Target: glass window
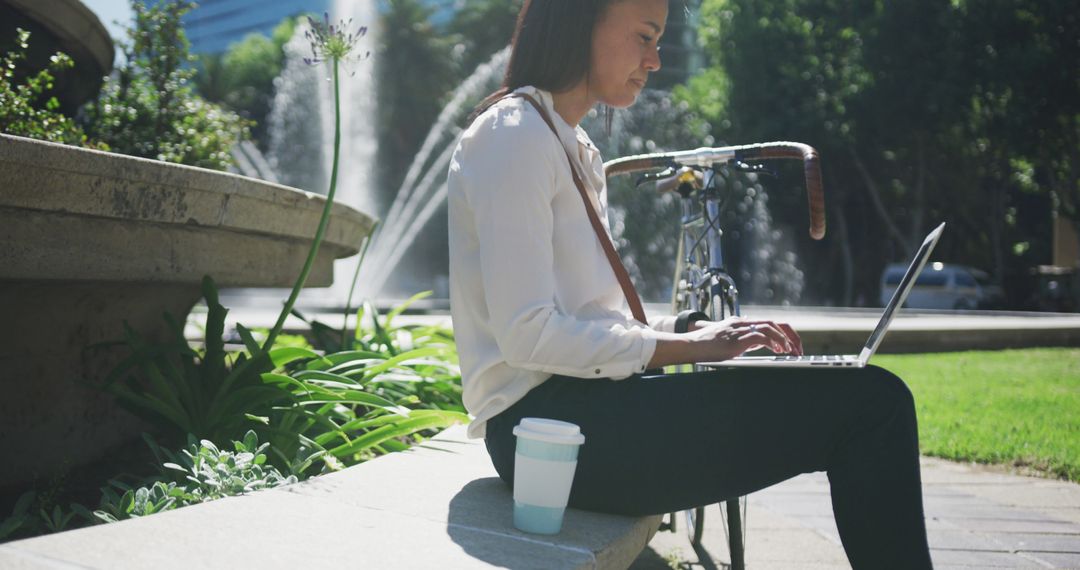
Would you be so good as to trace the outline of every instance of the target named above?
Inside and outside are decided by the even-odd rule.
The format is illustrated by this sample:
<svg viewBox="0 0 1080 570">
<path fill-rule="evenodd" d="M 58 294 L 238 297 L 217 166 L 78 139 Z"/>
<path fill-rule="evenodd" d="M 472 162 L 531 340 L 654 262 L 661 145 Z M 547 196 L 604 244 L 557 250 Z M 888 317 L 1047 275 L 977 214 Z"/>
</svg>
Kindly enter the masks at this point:
<svg viewBox="0 0 1080 570">
<path fill-rule="evenodd" d="M 916 281 L 916 285 L 921 286 L 945 286 L 947 279 L 947 275 L 942 271 L 928 270 L 924 270 L 919 276 Z"/>
<path fill-rule="evenodd" d="M 905 272 L 905 268 L 895 268 L 887 270 L 884 280 L 885 284 L 888 285 L 895 286 L 899 284 Z"/>
<path fill-rule="evenodd" d="M 976 281 L 972 275 L 965 271 L 957 272 L 955 276 L 957 285 L 961 287 L 976 287 Z"/>
</svg>

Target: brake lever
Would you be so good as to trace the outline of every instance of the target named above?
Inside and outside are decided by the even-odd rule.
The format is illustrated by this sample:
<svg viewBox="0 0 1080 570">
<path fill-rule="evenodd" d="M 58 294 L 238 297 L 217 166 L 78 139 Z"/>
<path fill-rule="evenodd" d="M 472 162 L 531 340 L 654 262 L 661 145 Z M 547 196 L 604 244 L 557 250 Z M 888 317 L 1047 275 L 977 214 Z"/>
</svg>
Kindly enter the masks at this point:
<svg viewBox="0 0 1080 570">
<path fill-rule="evenodd" d="M 751 164 L 735 159 L 733 159 L 728 162 L 730 167 L 737 171 L 749 173 L 764 174 L 775 178 L 778 177 L 777 172 L 766 167 L 765 163 L 755 164 Z"/>
<path fill-rule="evenodd" d="M 640 186 L 647 182 L 651 182 L 676 175 L 676 169 L 673 167 L 668 167 L 665 169 L 655 173 L 647 173 L 639 176 L 635 182 L 635 186 Z"/>
</svg>

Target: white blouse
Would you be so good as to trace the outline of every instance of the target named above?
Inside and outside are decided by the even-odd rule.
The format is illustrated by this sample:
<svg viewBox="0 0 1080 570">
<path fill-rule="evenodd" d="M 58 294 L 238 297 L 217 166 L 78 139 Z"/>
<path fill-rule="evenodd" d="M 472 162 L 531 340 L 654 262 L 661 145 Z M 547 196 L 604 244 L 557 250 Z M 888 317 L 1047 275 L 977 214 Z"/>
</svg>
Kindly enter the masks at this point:
<svg viewBox="0 0 1080 570">
<path fill-rule="evenodd" d="M 583 202 L 571 176 L 564 147 L 571 154 L 608 233 L 606 184 L 600 154 L 582 127 L 570 127 L 554 109 L 550 92 L 526 86 L 515 91 L 532 95 L 547 111 L 558 132 L 558 139 L 530 103 L 520 98 L 502 100 L 485 111 L 463 132 L 449 165 L 448 196 L 451 310 L 462 375 L 464 406 L 474 418 L 467 431 L 469 438 L 484 438 L 486 421 L 506 409 L 553 374 L 585 378 L 622 379 L 645 370 L 655 351 L 657 331 L 673 331 L 673 317 L 657 317 L 651 328 L 631 317 L 620 287 L 584 209 Z"/>
</svg>

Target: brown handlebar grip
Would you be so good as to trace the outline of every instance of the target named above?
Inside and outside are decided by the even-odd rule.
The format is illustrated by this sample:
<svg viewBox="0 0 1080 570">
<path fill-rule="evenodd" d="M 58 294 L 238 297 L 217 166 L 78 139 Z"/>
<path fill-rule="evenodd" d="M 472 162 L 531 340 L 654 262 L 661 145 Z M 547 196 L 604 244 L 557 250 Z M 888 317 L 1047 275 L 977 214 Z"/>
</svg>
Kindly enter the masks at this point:
<svg viewBox="0 0 1080 570">
<path fill-rule="evenodd" d="M 739 157 L 744 160 L 786 158 L 803 160 L 807 191 L 810 222 L 809 232 L 811 237 L 817 241 L 824 237 L 826 229 L 826 220 L 824 194 L 821 171 L 820 159 L 816 150 L 808 145 L 800 143 L 765 143 L 761 145 L 748 145 L 745 150 L 739 153 Z"/>
<path fill-rule="evenodd" d="M 803 158 L 808 197 L 808 201 L 810 220 L 810 234 L 813 239 L 819 240 L 824 237 L 826 230 L 826 216 L 820 158 L 816 151 L 810 148 Z"/>
</svg>

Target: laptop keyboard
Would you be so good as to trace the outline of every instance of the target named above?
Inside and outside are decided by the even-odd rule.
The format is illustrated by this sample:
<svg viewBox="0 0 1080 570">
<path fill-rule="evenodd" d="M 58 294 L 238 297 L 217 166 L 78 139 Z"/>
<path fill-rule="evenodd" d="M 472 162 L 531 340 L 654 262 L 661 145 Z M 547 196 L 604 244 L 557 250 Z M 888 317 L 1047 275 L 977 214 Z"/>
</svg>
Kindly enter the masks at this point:
<svg viewBox="0 0 1080 570">
<path fill-rule="evenodd" d="M 815 355 L 793 356 L 788 356 L 776 356 L 774 360 L 779 361 L 820 361 L 824 362 L 831 361 L 842 361 L 847 359 L 840 355 Z"/>
</svg>

